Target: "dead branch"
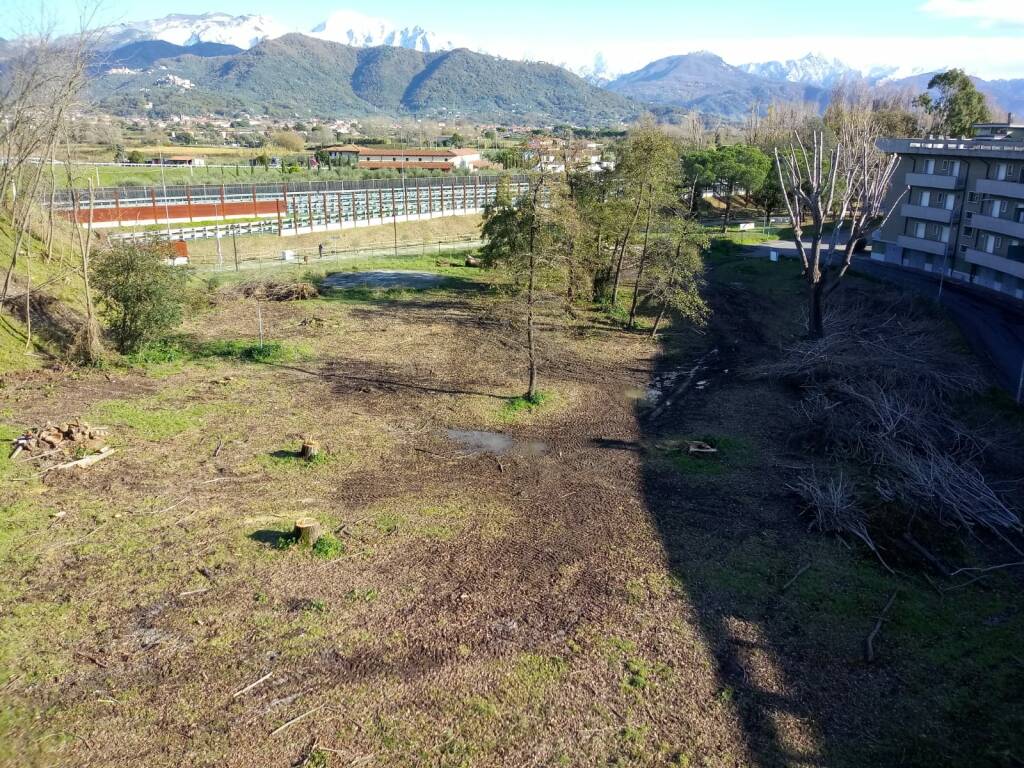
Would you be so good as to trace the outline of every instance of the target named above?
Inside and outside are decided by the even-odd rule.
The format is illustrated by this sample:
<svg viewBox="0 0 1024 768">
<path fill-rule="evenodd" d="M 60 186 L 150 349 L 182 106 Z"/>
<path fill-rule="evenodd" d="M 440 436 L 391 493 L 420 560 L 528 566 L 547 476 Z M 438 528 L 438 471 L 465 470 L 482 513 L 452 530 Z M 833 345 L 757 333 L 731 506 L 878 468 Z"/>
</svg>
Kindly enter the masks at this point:
<svg viewBox="0 0 1024 768">
<path fill-rule="evenodd" d="M 874 646 L 874 641 L 880 630 L 887 614 L 894 602 L 899 592 L 898 588 L 890 597 L 879 615 L 875 624 L 871 631 L 865 639 L 865 659 L 867 663 L 872 663 L 875 657 Z"/>
</svg>

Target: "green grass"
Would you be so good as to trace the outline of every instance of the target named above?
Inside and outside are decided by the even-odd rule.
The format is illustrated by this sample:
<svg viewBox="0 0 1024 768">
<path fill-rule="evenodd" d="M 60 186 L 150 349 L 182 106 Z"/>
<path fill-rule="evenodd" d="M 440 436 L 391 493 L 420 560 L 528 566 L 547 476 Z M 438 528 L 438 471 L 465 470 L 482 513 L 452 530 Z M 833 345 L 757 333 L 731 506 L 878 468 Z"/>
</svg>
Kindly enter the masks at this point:
<svg viewBox="0 0 1024 768">
<path fill-rule="evenodd" d="M 503 421 L 510 422 L 516 420 L 517 417 L 532 413 L 543 407 L 546 403 L 550 405 L 552 401 L 552 396 L 548 393 L 539 391 L 532 399 L 526 395 L 518 396 L 507 400 L 501 408 L 499 418 Z"/>
<path fill-rule="evenodd" d="M 313 353 L 309 347 L 300 343 L 284 341 L 263 341 L 246 339 L 202 341 L 183 336 L 174 336 L 148 345 L 139 352 L 127 358 L 130 363 L 144 367 L 154 366 L 159 367 L 207 359 L 221 359 L 252 363 L 277 364 L 296 362 L 312 359 Z"/>
<path fill-rule="evenodd" d="M 88 418 L 92 423 L 126 427 L 132 430 L 141 438 L 152 441 L 161 441 L 201 426 L 205 417 L 212 411 L 212 406 L 198 405 L 186 406 L 160 407 L 145 406 L 124 400 L 107 400 L 95 404 L 89 411 Z"/>
<path fill-rule="evenodd" d="M 756 457 L 756 452 L 752 443 L 746 439 L 732 436 L 703 435 L 692 439 L 707 443 L 718 450 L 713 454 L 692 454 L 688 452 L 685 439 L 679 447 L 669 447 L 668 453 L 675 468 L 689 477 L 712 477 L 725 475 L 734 470 L 751 464 Z"/>
<path fill-rule="evenodd" d="M 308 459 L 301 456 L 301 442 L 295 442 L 269 454 L 265 454 L 259 457 L 259 463 L 273 472 L 280 473 L 297 473 L 306 472 L 325 467 L 337 462 L 342 456 L 336 453 L 322 449 L 313 457 Z"/>
<path fill-rule="evenodd" d="M 326 533 L 320 536 L 315 543 L 312 549 L 313 555 L 319 558 L 326 559 L 334 559 L 344 554 L 346 550 L 344 544 L 332 534 Z"/>
</svg>

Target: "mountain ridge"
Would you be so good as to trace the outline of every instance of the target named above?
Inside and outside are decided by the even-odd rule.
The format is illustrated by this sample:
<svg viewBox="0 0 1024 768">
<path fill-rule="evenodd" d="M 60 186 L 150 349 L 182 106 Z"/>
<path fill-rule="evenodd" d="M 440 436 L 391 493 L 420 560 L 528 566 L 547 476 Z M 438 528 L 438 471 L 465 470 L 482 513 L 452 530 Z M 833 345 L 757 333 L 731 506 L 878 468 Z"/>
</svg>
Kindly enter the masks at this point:
<svg viewBox="0 0 1024 768">
<path fill-rule="evenodd" d="M 186 55 L 160 60 L 146 72 L 106 72 L 93 79 L 93 94 L 101 107 L 116 114 L 131 115 L 149 111 L 164 115 L 210 112 L 221 113 L 244 112 L 276 115 L 355 116 L 370 114 L 455 115 L 532 118 L 599 124 L 615 123 L 636 116 L 640 109 L 627 98 L 595 87 L 555 65 L 500 59 L 460 48 L 449 51 L 425 52 L 399 47 L 353 47 L 291 32 L 228 56 L 201 57 Z"/>
</svg>

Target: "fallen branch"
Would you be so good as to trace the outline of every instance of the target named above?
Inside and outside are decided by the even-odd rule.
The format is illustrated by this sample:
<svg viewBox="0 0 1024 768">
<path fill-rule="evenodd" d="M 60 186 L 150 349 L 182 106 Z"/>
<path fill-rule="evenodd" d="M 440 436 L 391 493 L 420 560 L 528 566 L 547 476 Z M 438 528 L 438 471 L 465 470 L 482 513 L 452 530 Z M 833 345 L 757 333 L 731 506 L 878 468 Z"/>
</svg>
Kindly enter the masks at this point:
<svg viewBox="0 0 1024 768">
<path fill-rule="evenodd" d="M 903 537 L 904 541 L 910 546 L 940 573 L 947 578 L 951 576 L 949 569 L 942 561 L 914 539 L 909 532 L 904 532 Z"/>
<path fill-rule="evenodd" d="M 787 591 L 790 586 L 804 573 L 811 567 L 812 563 L 808 563 L 803 566 L 786 582 L 781 589 L 781 593 Z"/>
<path fill-rule="evenodd" d="M 269 672 L 262 677 L 246 686 L 233 694 L 232 698 L 236 698 L 251 690 L 269 679 L 273 674 L 273 672 Z"/>
<path fill-rule="evenodd" d="M 76 467 L 87 468 L 107 458 L 117 450 L 109 447 L 103 447 L 98 453 L 92 454 L 81 459 L 56 465 L 46 471 L 70 469 Z"/>
<path fill-rule="evenodd" d="M 307 711 L 283 724 L 269 734 L 273 736 L 283 731 L 292 725 L 310 715 L 324 708 L 327 704 L 323 704 Z"/>
<path fill-rule="evenodd" d="M 870 664 L 875 658 L 873 644 L 875 639 L 881 628 L 883 622 L 897 595 L 900 590 L 896 590 L 892 594 L 879 615 L 875 624 L 865 641 L 865 659 Z"/>
<path fill-rule="evenodd" d="M 1024 566 L 1024 561 L 1018 561 L 982 568 L 978 567 L 967 567 L 958 569 L 949 575 L 951 576 L 955 576 L 961 573 L 974 572 L 986 573 L 992 571 L 1013 567 L 1017 567 Z"/>
<path fill-rule="evenodd" d="M 104 669 L 108 667 L 108 664 L 94 655 L 76 649 L 73 653 L 90 661 L 100 667 Z"/>
</svg>

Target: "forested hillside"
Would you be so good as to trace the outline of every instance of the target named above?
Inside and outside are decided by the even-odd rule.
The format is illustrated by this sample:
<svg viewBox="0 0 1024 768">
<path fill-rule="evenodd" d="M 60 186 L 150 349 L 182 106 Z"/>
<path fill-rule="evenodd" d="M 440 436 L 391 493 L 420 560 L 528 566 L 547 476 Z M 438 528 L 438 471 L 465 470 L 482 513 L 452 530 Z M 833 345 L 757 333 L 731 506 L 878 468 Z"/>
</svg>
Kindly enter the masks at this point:
<svg viewBox="0 0 1024 768">
<path fill-rule="evenodd" d="M 160 60 L 158 66 L 137 73 L 107 72 L 93 79 L 92 90 L 101 107 L 123 115 L 145 112 L 148 103 L 157 114 L 246 111 L 276 115 L 311 114 L 321 115 L 402 114 L 470 114 L 480 117 L 527 117 L 601 124 L 635 116 L 640 109 L 625 97 L 596 88 L 563 69 L 546 64 L 505 60 L 461 49 L 432 53 L 399 48 L 356 48 L 292 33 L 229 56 L 207 57 L 184 55 Z"/>
</svg>

